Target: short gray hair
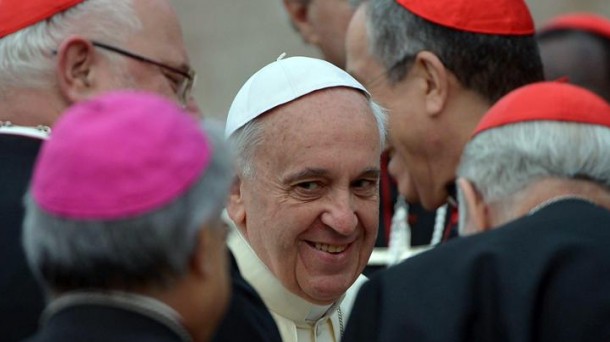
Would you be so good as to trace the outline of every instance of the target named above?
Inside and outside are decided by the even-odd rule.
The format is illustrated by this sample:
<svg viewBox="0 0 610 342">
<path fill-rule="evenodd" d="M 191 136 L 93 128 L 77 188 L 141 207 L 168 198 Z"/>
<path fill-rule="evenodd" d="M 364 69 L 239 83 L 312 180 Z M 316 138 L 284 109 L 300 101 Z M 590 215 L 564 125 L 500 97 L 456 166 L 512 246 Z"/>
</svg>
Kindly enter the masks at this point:
<svg viewBox="0 0 610 342">
<path fill-rule="evenodd" d="M 263 139 L 264 126 L 260 119 L 266 114 L 262 114 L 252 120 L 232 134 L 229 138 L 232 147 L 235 152 L 237 173 L 243 177 L 251 178 L 255 175 L 254 164 L 254 156 L 256 148 L 259 146 Z M 386 138 L 386 113 L 384 109 L 374 101 L 367 96 L 367 100 L 368 104 L 377 124 L 382 149 L 385 144 Z"/>
<path fill-rule="evenodd" d="M 458 176 L 471 181 L 480 193 L 486 203 L 505 200 L 536 181 L 546 178 L 587 179 L 610 188 L 610 128 L 594 125 L 546 121 L 538 121 L 513 124 L 482 132 L 466 145 L 457 172 Z"/>
<path fill-rule="evenodd" d="M 206 118 L 205 130 L 214 148 L 211 161 L 202 175 L 190 189 L 166 206 L 138 217 L 111 221 L 75 220 L 67 219 L 45 212 L 28 195 L 26 199 L 26 215 L 24 223 L 23 243 L 28 261 L 35 274 L 51 289 L 61 291 L 83 288 L 114 289 L 128 289 L 140 286 L 166 288 L 186 272 L 197 242 L 197 235 L 203 225 L 211 223 L 218 218 L 225 203 L 228 189 L 233 179 L 233 168 L 230 152 L 224 140 L 221 125 L 210 123 Z"/>
<path fill-rule="evenodd" d="M 136 13 L 132 0 L 88 0 L 50 18 L 11 34 L 0 39 L 0 93 L 5 93 L 8 89 L 17 88 L 43 88 L 55 85 L 54 76 L 54 61 L 51 57 L 63 40 L 72 34 L 78 34 L 88 38 L 102 41 L 108 43 L 121 43 L 125 41 L 129 34 L 141 28 L 141 23 Z"/>
<path fill-rule="evenodd" d="M 425 50 L 434 53 L 457 78 L 464 87 L 475 91 L 492 103 L 512 90 L 526 84 L 543 80 L 543 67 L 534 36 L 508 36 L 479 34 L 450 29 L 433 23 L 411 13 L 394 0 L 376 0 L 368 2 L 367 13 L 367 27 L 372 55 L 380 60 L 391 83 L 395 84 L 405 78 L 418 53 Z"/>
</svg>

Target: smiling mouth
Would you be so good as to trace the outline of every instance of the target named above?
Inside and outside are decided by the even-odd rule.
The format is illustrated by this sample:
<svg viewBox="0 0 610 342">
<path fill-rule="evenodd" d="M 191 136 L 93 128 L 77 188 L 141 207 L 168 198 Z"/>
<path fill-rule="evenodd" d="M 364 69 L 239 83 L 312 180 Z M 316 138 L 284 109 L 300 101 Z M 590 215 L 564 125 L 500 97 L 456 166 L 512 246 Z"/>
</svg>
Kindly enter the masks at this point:
<svg viewBox="0 0 610 342">
<path fill-rule="evenodd" d="M 338 254 L 346 250 L 348 246 L 349 245 L 333 245 L 321 243 L 315 243 L 313 245 L 315 249 L 332 254 Z"/>
</svg>

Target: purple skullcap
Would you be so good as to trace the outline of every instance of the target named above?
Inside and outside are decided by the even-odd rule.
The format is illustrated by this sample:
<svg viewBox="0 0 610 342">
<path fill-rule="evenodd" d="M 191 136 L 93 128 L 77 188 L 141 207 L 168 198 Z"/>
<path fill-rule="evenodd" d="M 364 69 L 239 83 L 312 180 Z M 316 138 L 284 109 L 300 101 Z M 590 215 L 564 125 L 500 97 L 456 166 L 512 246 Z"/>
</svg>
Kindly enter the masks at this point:
<svg viewBox="0 0 610 342">
<path fill-rule="evenodd" d="M 172 102 L 157 95 L 132 91 L 111 92 L 95 99 L 74 105 L 65 112 L 54 127 L 51 137 L 42 147 L 34 172 L 31 191 L 35 202 L 45 211 L 52 215 L 79 220 L 114 220 L 132 217 L 151 212 L 168 204 L 184 193 L 201 176 L 211 159 L 212 147 L 202 131 L 197 121 Z"/>
</svg>

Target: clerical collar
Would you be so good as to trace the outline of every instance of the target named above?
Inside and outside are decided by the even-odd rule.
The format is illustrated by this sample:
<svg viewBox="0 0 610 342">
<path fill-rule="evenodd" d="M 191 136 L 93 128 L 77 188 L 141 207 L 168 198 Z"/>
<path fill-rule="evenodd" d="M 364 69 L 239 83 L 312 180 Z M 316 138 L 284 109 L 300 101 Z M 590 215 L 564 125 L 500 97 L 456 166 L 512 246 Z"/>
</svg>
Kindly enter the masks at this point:
<svg viewBox="0 0 610 342">
<path fill-rule="evenodd" d="M 131 293 L 116 291 L 103 292 L 83 291 L 75 291 L 64 294 L 52 301 L 44 311 L 41 320 L 44 325 L 52 316 L 65 309 L 76 306 L 85 305 L 97 305 L 118 308 L 138 313 L 164 325 L 178 335 L 183 342 L 192 342 L 191 336 L 181 323 L 181 319 L 179 314 L 169 306 L 153 298 Z"/>
<path fill-rule="evenodd" d="M 528 215 L 534 214 L 541 210 L 558 202 L 570 200 L 576 200 L 586 202 L 594 205 L 598 205 L 591 200 L 583 196 L 579 195 L 569 194 L 565 194 L 567 195 L 556 196 L 546 200 L 546 201 L 542 202 L 531 209 L 528 213 Z"/>
<path fill-rule="evenodd" d="M 345 294 L 336 302 L 331 305 L 316 305 L 309 302 L 286 289 L 267 267 L 259 258 L 238 229 L 234 229 L 229 239 L 229 246 L 234 254 L 239 267 L 242 272 L 242 276 L 258 291 L 266 305 L 274 312 L 297 323 L 310 325 L 323 318 L 328 317 L 333 314 L 343 300 Z"/>
<path fill-rule="evenodd" d="M 51 127 L 43 125 L 39 125 L 35 127 L 14 125 L 9 121 L 0 121 L 0 134 L 5 134 L 18 135 L 27 137 L 36 138 L 44 140 L 48 138 L 51 132 Z"/>
</svg>

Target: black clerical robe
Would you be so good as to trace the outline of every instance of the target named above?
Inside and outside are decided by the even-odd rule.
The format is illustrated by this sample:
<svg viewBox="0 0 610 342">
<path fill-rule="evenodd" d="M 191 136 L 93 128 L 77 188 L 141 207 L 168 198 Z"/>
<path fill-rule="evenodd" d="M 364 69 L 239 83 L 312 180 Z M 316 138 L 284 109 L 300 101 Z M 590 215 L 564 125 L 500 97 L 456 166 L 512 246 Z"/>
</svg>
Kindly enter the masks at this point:
<svg viewBox="0 0 610 342">
<path fill-rule="evenodd" d="M 504 341 L 519 342 L 561 342 L 610 341 L 610 211 L 581 200 L 572 199 L 556 202 L 536 212 L 488 232 L 465 238 L 455 240 L 375 275 L 361 289 L 347 326 L 343 342 L 407 341 L 428 342 Z"/>
</svg>

